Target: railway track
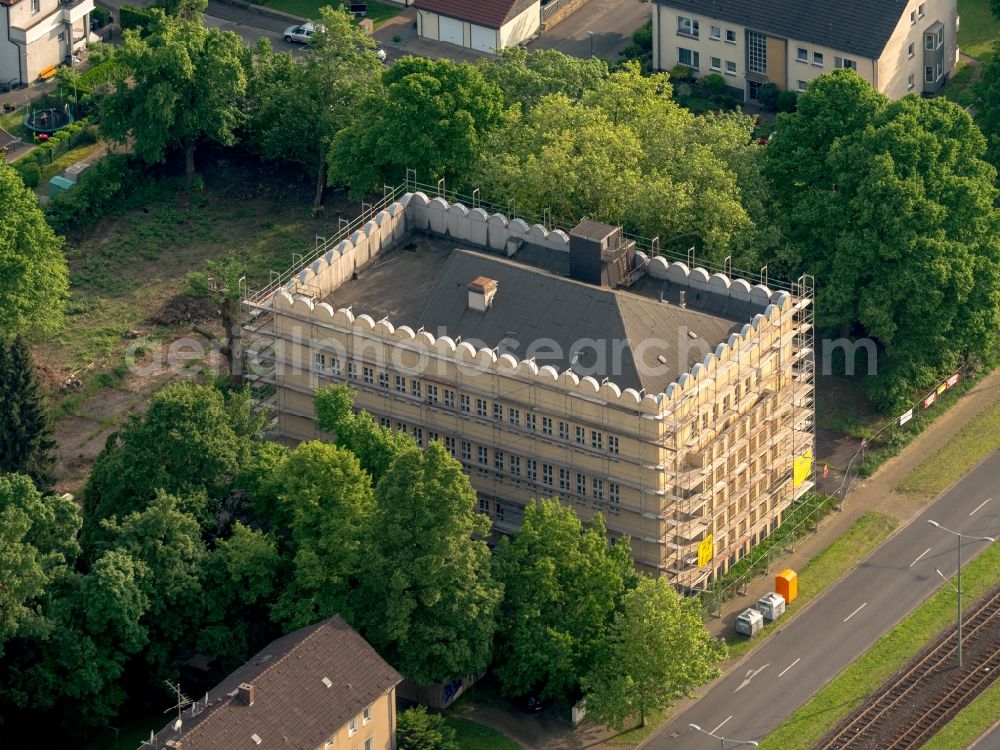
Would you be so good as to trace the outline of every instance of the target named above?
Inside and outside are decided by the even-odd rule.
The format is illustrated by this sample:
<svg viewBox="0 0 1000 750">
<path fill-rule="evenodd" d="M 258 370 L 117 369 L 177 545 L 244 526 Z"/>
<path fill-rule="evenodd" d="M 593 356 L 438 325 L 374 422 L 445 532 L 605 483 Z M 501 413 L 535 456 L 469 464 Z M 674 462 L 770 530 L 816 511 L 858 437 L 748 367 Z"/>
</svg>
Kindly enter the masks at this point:
<svg viewBox="0 0 1000 750">
<path fill-rule="evenodd" d="M 957 634 L 952 630 L 939 634 L 921 654 L 889 679 L 866 704 L 831 730 L 812 750 L 915 750 L 942 728 L 953 716 L 1000 676 L 1000 586 L 984 597 L 963 620 L 963 653 L 965 668 L 960 672 L 956 666 Z"/>
</svg>

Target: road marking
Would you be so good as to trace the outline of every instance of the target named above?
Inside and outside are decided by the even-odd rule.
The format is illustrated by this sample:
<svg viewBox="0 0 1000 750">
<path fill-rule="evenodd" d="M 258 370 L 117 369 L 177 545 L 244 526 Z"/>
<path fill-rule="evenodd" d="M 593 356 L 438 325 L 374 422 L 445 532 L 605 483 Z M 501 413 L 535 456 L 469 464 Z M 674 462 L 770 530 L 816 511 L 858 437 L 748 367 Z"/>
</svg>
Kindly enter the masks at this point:
<svg viewBox="0 0 1000 750">
<path fill-rule="evenodd" d="M 738 688 L 733 692 L 737 692 L 749 684 L 752 679 L 758 674 L 768 667 L 771 664 L 769 663 L 755 670 L 747 670 L 745 678 Z"/>
<path fill-rule="evenodd" d="M 867 602 L 865 602 L 843 620 L 845 623 L 849 620 L 866 606 L 867 606 Z"/>
<path fill-rule="evenodd" d="M 928 548 L 918 556 L 909 566 L 911 568 L 918 562 L 927 554 L 931 551 L 931 548 Z"/>
<path fill-rule="evenodd" d="M 711 734 L 717 734 L 721 728 L 729 721 L 734 717 L 731 715 L 716 727 L 712 731 L 711 729 Z"/>
<path fill-rule="evenodd" d="M 780 672 L 778 676 L 779 678 L 782 676 L 798 663 L 801 659 L 802 658 L 797 658 L 794 662 L 787 667 L 781 672 Z"/>
<path fill-rule="evenodd" d="M 988 498 L 982 502 L 982 503 L 969 513 L 969 517 L 973 515 L 981 509 L 989 502 L 990 502 L 992 498 Z"/>
</svg>

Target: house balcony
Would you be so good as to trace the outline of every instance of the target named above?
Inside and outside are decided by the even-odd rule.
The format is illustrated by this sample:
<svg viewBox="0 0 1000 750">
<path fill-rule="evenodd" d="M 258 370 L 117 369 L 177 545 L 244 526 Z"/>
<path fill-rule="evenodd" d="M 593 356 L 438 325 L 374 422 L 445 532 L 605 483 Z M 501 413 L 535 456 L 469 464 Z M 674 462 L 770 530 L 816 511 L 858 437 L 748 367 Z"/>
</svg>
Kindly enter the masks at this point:
<svg viewBox="0 0 1000 750">
<path fill-rule="evenodd" d="M 42 38 L 63 24 L 73 24 L 81 20 L 94 10 L 94 0 L 66 0 L 60 2 L 59 6 L 47 15 L 33 18 L 30 26 L 20 27 L 12 25 L 9 30 L 9 39 L 16 43 L 28 45 Z"/>
</svg>

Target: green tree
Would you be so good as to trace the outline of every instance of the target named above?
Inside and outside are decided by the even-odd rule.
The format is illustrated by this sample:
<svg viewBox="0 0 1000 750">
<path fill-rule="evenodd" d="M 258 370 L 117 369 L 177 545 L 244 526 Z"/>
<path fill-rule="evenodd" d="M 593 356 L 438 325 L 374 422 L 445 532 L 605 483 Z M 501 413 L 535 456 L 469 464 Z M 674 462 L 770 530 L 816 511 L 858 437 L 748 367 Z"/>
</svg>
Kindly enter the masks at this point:
<svg viewBox="0 0 1000 750">
<path fill-rule="evenodd" d="M 398 713 L 396 735 L 399 750 L 460 750 L 456 737 L 455 730 L 447 725 L 443 716 L 429 713 L 424 706 L 417 706 Z"/>
<path fill-rule="evenodd" d="M 316 31 L 298 61 L 287 54 L 274 55 L 267 46 L 257 48 L 251 90 L 254 107 L 251 131 L 264 158 L 300 164 L 316 174 L 314 210 L 320 210 L 326 181 L 326 163 L 332 140 L 338 131 L 359 121 L 359 104 L 379 90 L 379 81 L 384 67 L 375 54 L 376 45 L 373 37 L 357 24 L 344 6 L 322 7 Z"/>
<path fill-rule="evenodd" d="M 571 703 L 579 693 L 581 677 L 591 670 L 605 634 L 623 594 L 636 581 L 627 543 L 609 547 L 603 522 L 599 514 L 584 528 L 572 509 L 560 505 L 557 499 L 546 499 L 525 508 L 524 524 L 512 541 L 503 540 L 495 560 L 496 576 L 504 584 L 504 597 L 498 617 L 497 642 L 498 665 L 495 670 L 505 693 L 520 696 L 537 693 L 543 698 Z"/>
<path fill-rule="evenodd" d="M 229 362 L 230 388 L 238 388 L 243 384 L 242 351 L 239 345 L 241 330 L 241 308 L 242 294 L 245 290 L 246 265 L 236 256 L 231 254 L 221 259 L 208 261 L 205 272 L 190 272 L 187 277 L 188 294 L 212 301 L 218 306 L 225 334 L 225 341 L 219 349 Z M 214 336 L 205 334 L 213 342 Z"/>
<path fill-rule="evenodd" d="M 347 385 L 337 384 L 318 389 L 315 396 L 316 423 L 321 430 L 335 435 L 337 444 L 347 449 L 357 457 L 362 467 L 372 478 L 373 483 L 377 484 L 388 468 L 392 460 L 400 451 L 415 445 L 414 441 L 403 432 L 394 432 L 377 424 L 372 416 L 366 412 L 354 413 L 355 391 Z"/>
<path fill-rule="evenodd" d="M 240 104 L 246 91 L 245 46 L 236 33 L 205 28 L 201 23 L 167 16 L 160 9 L 153 9 L 151 22 L 144 37 L 134 30 L 125 32 L 124 41 L 115 56 L 116 63 L 128 74 L 118 81 L 114 91 L 105 96 L 101 105 L 101 130 L 107 138 L 121 143 L 130 142 L 135 154 L 150 164 L 163 162 L 168 151 L 178 147 L 183 150 L 186 175 L 190 186 L 195 174 L 195 153 L 199 142 L 210 141 L 231 146 L 235 141 L 234 133 L 241 120 Z"/>
<path fill-rule="evenodd" d="M 888 410 L 908 401 L 914 389 L 926 387 L 969 355 L 989 349 L 1000 324 L 1000 250 L 995 169 L 984 161 L 985 139 L 962 108 L 942 98 L 927 100 L 911 96 L 889 103 L 852 71 L 842 70 L 815 80 L 801 98 L 798 112 L 781 117 L 776 142 L 768 147 L 771 173 L 788 244 L 789 265 L 818 278 L 817 325 L 874 339 L 879 346 L 877 375 L 864 383 L 877 406 Z M 836 122 L 844 126 L 838 136 Z"/>
<path fill-rule="evenodd" d="M 993 55 L 982 65 L 979 78 L 972 90 L 972 98 L 976 121 L 987 140 L 987 149 L 985 157 L 995 167 L 1000 168 L 1000 56 Z M 1000 4 L 1000 0 L 992 0 L 994 7 Z"/>
<path fill-rule="evenodd" d="M 362 535 L 367 532 L 374 508 L 374 498 L 369 475 L 363 471 L 356 457 L 346 449 L 320 442 L 307 442 L 299 445 L 273 472 L 271 486 L 275 496 L 275 526 L 290 535 L 293 570 L 291 581 L 275 605 L 275 617 L 291 630 L 339 613 L 349 620 L 352 594 L 357 586 L 365 551 L 362 547 Z"/>
<path fill-rule="evenodd" d="M 15 170 L 4 163 L 0 163 L 0 290 L 0 330 L 6 335 L 29 332 L 33 335 L 51 334 L 60 326 L 68 290 L 68 268 L 62 252 L 62 238 L 56 236 L 48 224 L 33 192 L 25 186 Z"/>
<path fill-rule="evenodd" d="M 421 685 L 476 674 L 488 666 L 494 629 L 494 616 L 502 591 L 490 572 L 490 551 L 482 539 L 489 531 L 489 519 L 473 511 L 476 495 L 459 463 L 436 441 L 424 452 L 412 445 L 396 454 L 376 488 L 376 509 L 365 546 L 366 554 L 358 600 L 358 619 L 367 640 L 404 675 Z"/>
<path fill-rule="evenodd" d="M 529 51 L 522 47 L 516 46 L 501 50 L 498 58 L 484 58 L 476 63 L 486 81 L 496 85 L 503 93 L 505 106 L 511 107 L 519 103 L 523 111 L 531 109 L 543 96 L 560 93 L 573 100 L 579 100 L 586 93 L 596 89 L 610 75 L 606 60 L 595 57 L 585 59 L 569 56 L 555 50 L 537 50 Z"/>
<path fill-rule="evenodd" d="M 207 8 L 207 0 L 156 0 L 154 7 L 162 9 L 167 15 L 191 21 L 203 23 L 203 16 Z"/>
<path fill-rule="evenodd" d="M 53 430 L 47 403 L 38 383 L 30 350 L 23 338 L 15 337 L 9 340 L 0 339 L 0 473 L 27 473 L 42 489 L 50 486 L 53 480 L 52 471 L 55 463 Z"/>
<path fill-rule="evenodd" d="M 597 666 L 584 678 L 588 718 L 620 729 L 630 717 L 638 717 L 641 726 L 646 726 L 646 720 L 651 714 L 666 710 L 676 698 L 690 696 L 693 689 L 720 674 L 717 664 L 727 654 L 724 643 L 710 635 L 704 627 L 697 598 L 682 598 L 665 579 L 641 578 L 637 587 L 624 594 L 621 610 L 617 614 L 602 646 Z"/>
<path fill-rule="evenodd" d="M 168 385 L 152 397 L 145 414 L 129 416 L 120 431 L 109 436 L 106 447 L 98 457 L 83 492 L 85 515 L 85 546 L 91 547 L 99 534 L 99 521 L 143 510 L 160 489 L 181 497 L 181 509 L 195 516 L 205 528 L 214 527 L 220 502 L 228 493 L 240 466 L 249 461 L 255 452 L 254 441 L 260 434 L 262 423 L 250 413 L 248 394 L 238 391 L 224 395 L 213 389 L 187 382 Z"/>
<path fill-rule="evenodd" d="M 503 94 L 497 86 L 486 81 L 478 68 L 469 64 L 456 64 L 448 60 L 404 57 L 382 75 L 384 89 L 361 104 L 353 121 L 336 135 L 329 157 L 329 184 L 348 186 L 353 196 L 361 196 L 375 187 L 398 183 L 407 168 L 414 169 L 419 180 L 432 183 L 443 177 L 449 182 L 467 180 L 480 155 L 485 137 L 504 121 Z"/>
</svg>

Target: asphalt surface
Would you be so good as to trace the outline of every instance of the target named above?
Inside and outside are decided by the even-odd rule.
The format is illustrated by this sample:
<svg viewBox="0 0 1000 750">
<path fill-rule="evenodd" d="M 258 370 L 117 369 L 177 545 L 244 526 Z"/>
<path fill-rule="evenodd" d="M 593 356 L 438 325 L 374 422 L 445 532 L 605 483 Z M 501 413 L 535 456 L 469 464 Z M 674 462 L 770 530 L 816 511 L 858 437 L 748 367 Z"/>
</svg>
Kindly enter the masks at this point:
<svg viewBox="0 0 1000 750">
<path fill-rule="evenodd" d="M 527 45 L 528 49 L 555 49 L 568 55 L 585 58 L 593 55 L 614 62 L 619 61 L 619 53 L 632 42 L 632 33 L 651 19 L 651 3 L 638 0 L 590 0 Z M 593 31 L 592 42 L 589 32 Z"/>
<path fill-rule="evenodd" d="M 708 750 L 719 747 L 719 740 L 686 729 L 689 722 L 732 739 L 760 741 L 917 605 L 944 584 L 934 569 L 951 578 L 957 567 L 956 538 L 925 523 L 929 518 L 954 530 L 973 535 L 1000 537 L 1000 450 L 987 459 L 886 542 L 853 571 L 823 594 L 697 701 L 642 746 L 643 750 Z M 963 564 L 986 548 L 984 543 L 964 543 Z M 809 586 L 808 580 L 799 580 L 800 589 Z"/>
</svg>

